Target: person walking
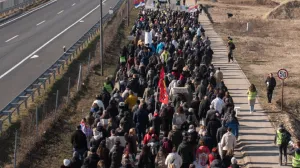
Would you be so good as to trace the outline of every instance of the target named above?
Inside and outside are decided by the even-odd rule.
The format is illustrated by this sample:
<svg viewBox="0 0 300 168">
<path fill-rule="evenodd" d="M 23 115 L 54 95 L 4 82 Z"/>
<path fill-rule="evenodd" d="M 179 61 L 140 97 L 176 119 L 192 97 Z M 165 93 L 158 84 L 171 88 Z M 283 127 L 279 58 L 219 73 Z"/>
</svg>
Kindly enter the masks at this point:
<svg viewBox="0 0 300 168">
<path fill-rule="evenodd" d="M 177 147 L 173 147 L 172 152 L 168 154 L 168 155 L 165 161 L 165 165 L 169 167 L 167 168 L 180 168 L 182 166 L 183 162 L 181 156 L 177 153 L 176 148 Z"/>
<path fill-rule="evenodd" d="M 295 168 L 300 168 L 300 141 L 299 141 L 294 145 L 294 149 L 292 151 L 291 150 L 289 154 L 292 155 L 293 155 L 292 162 L 292 167 Z"/>
<path fill-rule="evenodd" d="M 281 167 L 282 163 L 282 153 L 284 156 L 284 161 L 286 166 L 287 164 L 287 150 L 288 144 L 291 139 L 291 134 L 284 128 L 283 124 L 280 124 L 278 129 L 277 129 L 274 141 L 274 143 L 278 146 L 279 150 L 279 164 Z"/>
<path fill-rule="evenodd" d="M 223 135 L 221 142 L 222 154 L 223 158 L 226 154 L 227 155 L 233 156 L 234 152 L 234 149 L 237 144 L 236 141 L 236 137 L 232 134 L 232 130 L 230 127 L 227 129 L 227 133 Z"/>
<path fill-rule="evenodd" d="M 215 73 L 216 83 L 216 87 L 219 88 L 220 88 L 220 85 L 223 79 L 223 74 L 219 66 L 217 70 Z"/>
<path fill-rule="evenodd" d="M 231 59 L 233 63 L 234 60 L 233 59 L 233 50 L 235 50 L 235 44 L 233 43 L 233 39 L 230 37 L 228 37 L 228 41 L 227 46 L 229 51 L 228 52 L 228 62 L 229 64 Z"/>
<path fill-rule="evenodd" d="M 79 155 L 80 159 L 83 159 L 83 155 L 87 149 L 87 140 L 86 136 L 81 129 L 81 125 L 77 126 L 77 130 L 73 133 L 71 137 L 71 141 L 74 151 L 77 151 Z"/>
<path fill-rule="evenodd" d="M 250 105 L 250 113 L 254 112 L 255 111 L 254 108 L 255 103 L 257 94 L 257 92 L 256 88 L 254 84 L 251 84 L 247 92 L 249 105 Z"/>
<path fill-rule="evenodd" d="M 276 82 L 275 78 L 274 78 L 272 73 L 270 73 L 265 82 L 267 87 L 267 93 L 268 103 L 271 103 L 273 93 L 273 89 L 274 90 L 276 86 Z"/>
</svg>

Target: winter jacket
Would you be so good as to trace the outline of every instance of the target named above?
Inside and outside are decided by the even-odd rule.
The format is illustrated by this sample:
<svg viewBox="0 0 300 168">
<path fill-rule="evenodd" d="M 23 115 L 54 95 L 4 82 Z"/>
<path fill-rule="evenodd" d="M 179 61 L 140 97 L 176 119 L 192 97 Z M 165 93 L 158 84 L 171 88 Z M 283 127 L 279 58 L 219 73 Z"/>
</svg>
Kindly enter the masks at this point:
<svg viewBox="0 0 300 168">
<path fill-rule="evenodd" d="M 91 139 L 90 142 L 90 146 L 93 147 L 98 148 L 100 143 L 102 139 L 101 140 L 102 136 L 100 133 L 99 135 L 94 136 L 96 135 L 94 135 Z"/>
<path fill-rule="evenodd" d="M 207 113 L 210 107 L 210 102 L 206 99 L 205 99 L 201 101 L 199 107 L 198 116 L 199 114 L 199 119 L 207 118 L 206 117 Z"/>
<path fill-rule="evenodd" d="M 236 118 L 234 119 L 230 119 L 226 124 L 227 127 L 232 129 L 232 133 L 238 138 L 239 132 L 239 123 L 237 119 Z"/>
<path fill-rule="evenodd" d="M 97 164 L 100 159 L 98 155 L 94 153 L 90 154 L 84 161 L 84 165 L 88 165 L 88 168 L 97 168 Z"/>
<path fill-rule="evenodd" d="M 222 82 L 220 81 L 223 80 L 223 73 L 219 70 L 218 69 L 215 73 L 216 82 L 218 83 Z"/>
<path fill-rule="evenodd" d="M 210 120 L 216 115 L 217 111 L 213 109 L 211 109 L 207 111 L 205 121 L 205 125 L 207 126 Z"/>
<path fill-rule="evenodd" d="M 176 152 L 174 153 L 170 153 L 167 157 L 165 161 L 165 165 L 169 166 L 170 164 L 174 164 L 175 166 L 175 168 L 180 168 L 183 162 L 181 156 Z"/>
<path fill-rule="evenodd" d="M 114 105 L 110 104 L 107 108 L 106 110 L 110 118 L 113 118 L 117 116 L 119 112 L 118 113 L 118 108 Z"/>
<path fill-rule="evenodd" d="M 152 162 L 150 154 L 141 154 L 139 159 L 138 162 L 138 168 L 153 168 L 154 166 L 153 167 Z"/>
<path fill-rule="evenodd" d="M 75 158 L 73 157 L 71 161 L 70 166 L 72 168 L 81 168 L 82 164 L 82 162 L 79 158 Z"/>
<path fill-rule="evenodd" d="M 224 134 L 220 143 L 221 143 L 221 146 L 223 150 L 232 150 L 232 152 L 237 144 L 236 141 L 236 137 L 230 132 L 226 132 L 228 133 Z"/>
<path fill-rule="evenodd" d="M 183 137 L 182 138 L 182 133 L 181 131 L 177 129 L 178 130 L 171 130 L 168 136 L 169 138 L 172 142 L 172 143 L 176 148 L 176 150 L 182 141 Z"/>
<path fill-rule="evenodd" d="M 137 96 L 136 96 L 132 94 L 130 94 L 125 101 L 125 104 L 128 104 L 128 108 L 131 110 L 135 104 L 136 104 L 138 99 Z"/>
<path fill-rule="evenodd" d="M 153 117 L 151 123 L 152 121 L 152 126 L 154 129 L 155 134 L 159 136 L 160 135 L 160 131 L 161 119 L 159 116 L 155 116 Z"/>
<path fill-rule="evenodd" d="M 122 157 L 124 148 L 123 147 L 118 145 L 114 145 L 112 149 L 110 151 L 109 155 L 111 162 L 110 168 L 120 168 L 121 166 Z"/>
<path fill-rule="evenodd" d="M 209 136 L 213 138 L 212 139 L 215 146 L 216 144 L 216 137 L 218 128 L 222 127 L 221 126 L 221 124 L 219 120 L 215 118 L 211 119 L 213 120 L 210 120 L 207 126 L 207 131 Z"/>
<path fill-rule="evenodd" d="M 186 122 L 186 118 L 185 114 L 183 114 L 175 113 L 173 116 L 172 125 L 177 125 L 178 127 L 179 129 L 183 123 Z"/>
<path fill-rule="evenodd" d="M 191 164 L 193 161 L 195 157 L 194 154 L 193 146 L 188 142 L 184 140 L 179 146 L 177 151 L 178 153 L 182 158 L 182 162 L 186 164 Z"/>
<path fill-rule="evenodd" d="M 71 142 L 74 148 L 77 149 L 87 149 L 87 139 L 84 133 L 80 130 L 76 130 L 72 135 L 71 138 Z"/>
<path fill-rule="evenodd" d="M 223 136 L 227 131 L 227 128 L 224 126 L 220 127 L 217 131 L 217 135 L 216 136 L 218 144 L 221 140 Z"/>
<path fill-rule="evenodd" d="M 144 131 L 147 127 L 149 120 L 148 116 L 148 112 L 142 108 L 140 108 L 134 113 L 133 120 L 137 128 L 143 130 L 144 128 Z"/>
<path fill-rule="evenodd" d="M 267 86 L 267 89 L 270 90 L 274 90 L 274 89 L 276 86 L 276 81 L 274 77 L 270 78 L 271 77 L 268 77 L 265 82 Z"/>
<path fill-rule="evenodd" d="M 223 163 L 222 160 L 218 159 L 214 159 L 216 160 L 213 160 L 212 164 L 211 162 L 210 168 L 226 168 Z"/>
</svg>

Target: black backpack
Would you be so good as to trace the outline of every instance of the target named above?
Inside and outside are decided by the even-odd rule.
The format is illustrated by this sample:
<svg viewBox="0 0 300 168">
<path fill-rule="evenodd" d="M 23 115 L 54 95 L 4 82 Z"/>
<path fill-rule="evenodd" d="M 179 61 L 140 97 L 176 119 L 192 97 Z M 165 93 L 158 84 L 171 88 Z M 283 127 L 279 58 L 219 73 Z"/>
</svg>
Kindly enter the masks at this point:
<svg viewBox="0 0 300 168">
<path fill-rule="evenodd" d="M 234 43 L 231 43 L 231 50 L 235 50 L 235 48 L 236 48 Z"/>
<path fill-rule="evenodd" d="M 282 134 L 282 144 L 288 144 L 291 139 L 291 135 L 286 131 L 285 130 Z"/>
</svg>

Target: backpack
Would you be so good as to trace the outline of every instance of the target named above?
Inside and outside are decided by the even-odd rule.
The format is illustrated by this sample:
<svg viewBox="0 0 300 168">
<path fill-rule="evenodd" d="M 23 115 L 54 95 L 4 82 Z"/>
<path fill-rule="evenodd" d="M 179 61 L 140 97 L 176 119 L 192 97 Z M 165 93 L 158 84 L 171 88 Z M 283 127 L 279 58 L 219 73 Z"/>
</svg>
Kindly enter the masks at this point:
<svg viewBox="0 0 300 168">
<path fill-rule="evenodd" d="M 158 152 L 157 145 L 158 147 L 157 143 L 151 142 L 147 144 L 149 145 L 147 146 L 150 146 L 150 150 L 152 155 L 155 156 L 156 156 Z"/>
<path fill-rule="evenodd" d="M 235 48 L 236 48 L 234 43 L 231 43 L 231 50 L 235 50 Z"/>
<path fill-rule="evenodd" d="M 291 135 L 286 131 L 282 133 L 282 144 L 288 144 L 291 139 Z"/>
</svg>

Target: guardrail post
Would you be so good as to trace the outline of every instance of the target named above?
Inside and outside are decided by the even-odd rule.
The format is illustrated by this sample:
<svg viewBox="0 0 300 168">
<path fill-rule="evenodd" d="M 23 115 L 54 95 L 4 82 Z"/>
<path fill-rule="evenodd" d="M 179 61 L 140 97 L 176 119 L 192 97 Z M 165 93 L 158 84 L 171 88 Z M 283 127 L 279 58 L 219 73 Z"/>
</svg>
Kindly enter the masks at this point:
<svg viewBox="0 0 300 168">
<path fill-rule="evenodd" d="M 9 113 L 8 116 L 8 120 L 10 124 L 12 123 L 11 114 L 13 113 Z"/>
<path fill-rule="evenodd" d="M 66 50 L 66 47 L 64 45 L 63 47 L 63 51 L 65 54 Z"/>
<path fill-rule="evenodd" d="M 81 81 L 82 70 L 82 66 L 80 63 L 79 70 L 78 78 L 77 87 L 77 93 L 80 89 Z"/>
<path fill-rule="evenodd" d="M 0 132 L 2 135 L 2 126 L 3 122 L 4 121 L 0 120 Z"/>
<path fill-rule="evenodd" d="M 58 107 L 58 102 L 59 90 L 57 90 L 56 97 L 55 111 L 56 114 Z"/>
<path fill-rule="evenodd" d="M 69 76 L 68 84 L 68 88 L 67 99 L 66 103 L 68 106 L 70 95 L 70 83 L 71 81 Z"/>
<path fill-rule="evenodd" d="M 16 129 L 15 138 L 14 151 L 14 168 L 16 168 L 16 163 L 17 157 L 16 159 L 17 153 L 17 144 L 18 136 L 18 132 Z"/>
<path fill-rule="evenodd" d="M 17 113 L 17 115 L 20 115 L 20 110 L 19 106 L 16 107 Z"/>
<path fill-rule="evenodd" d="M 38 116 L 39 118 L 38 113 L 38 106 L 36 106 L 36 135 L 38 135 Z"/>
<path fill-rule="evenodd" d="M 89 53 L 88 62 L 88 76 L 90 72 L 90 65 L 91 57 L 91 53 Z"/>
</svg>

